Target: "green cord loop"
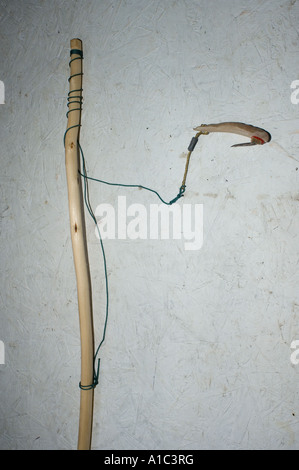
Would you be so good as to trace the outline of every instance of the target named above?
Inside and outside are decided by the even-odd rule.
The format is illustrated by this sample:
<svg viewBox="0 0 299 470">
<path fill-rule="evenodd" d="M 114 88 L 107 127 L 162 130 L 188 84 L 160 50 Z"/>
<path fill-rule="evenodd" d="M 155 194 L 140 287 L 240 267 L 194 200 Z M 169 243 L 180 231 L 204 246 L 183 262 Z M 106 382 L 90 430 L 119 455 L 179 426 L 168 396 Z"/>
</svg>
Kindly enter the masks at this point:
<svg viewBox="0 0 299 470">
<path fill-rule="evenodd" d="M 79 382 L 79 388 L 82 390 L 86 390 L 84 391 L 95 389 L 98 384 L 99 379 L 100 361 L 100 357 L 98 360 L 98 365 L 96 374 L 94 369 L 94 376 L 93 383 L 90 385 L 85 386 L 80 383 L 82 382 Z"/>
</svg>

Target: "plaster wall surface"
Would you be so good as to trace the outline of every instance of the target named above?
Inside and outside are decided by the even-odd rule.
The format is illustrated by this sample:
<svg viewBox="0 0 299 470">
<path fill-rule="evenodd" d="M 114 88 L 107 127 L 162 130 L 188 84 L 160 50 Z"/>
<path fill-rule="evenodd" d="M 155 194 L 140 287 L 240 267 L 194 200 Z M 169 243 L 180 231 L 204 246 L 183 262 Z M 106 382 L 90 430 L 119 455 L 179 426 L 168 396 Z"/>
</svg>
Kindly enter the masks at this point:
<svg viewBox="0 0 299 470">
<path fill-rule="evenodd" d="M 0 365 L 0 449 L 76 449 L 79 407 L 80 347 L 76 285 L 69 224 L 63 141 L 66 124 L 70 39 L 80 37 L 84 50 L 84 99 L 80 140 L 90 176 L 113 182 L 142 185 L 155 189 L 167 202 L 175 197 L 181 184 L 188 146 L 196 125 L 213 122 L 240 121 L 268 129 L 273 139 L 264 146 L 230 148 L 234 144 L 248 139 L 230 134 L 213 134 L 201 137 L 191 159 L 185 196 L 177 203 L 179 207 L 203 205 L 203 242 L 199 249 L 186 250 L 186 239 L 117 238 L 104 240 L 109 280 L 110 306 L 106 340 L 101 350 L 100 381 L 95 393 L 92 449 L 299 449 L 299 416 L 298 399 L 299 357 L 293 342 L 299 340 L 299 241 L 299 157 L 298 138 L 299 94 L 298 46 L 299 2 L 295 0 L 250 1 L 220 0 L 86 0 L 80 1 L 58 0 L 0 0 L 0 79 L 5 87 L 5 103 L 0 105 L 0 226 L 1 248 L 0 339 L 5 350 L 5 363 Z M 105 315 L 105 288 L 102 256 L 92 220 L 85 216 L 92 278 L 96 342 L 101 338 Z M 108 203 L 117 211 L 120 196 L 129 207 L 140 203 L 148 215 L 151 205 L 160 203 L 156 195 L 144 190 L 111 187 L 92 182 L 89 187 L 92 207 Z M 136 221 L 136 214 L 129 215 L 126 223 Z"/>
</svg>

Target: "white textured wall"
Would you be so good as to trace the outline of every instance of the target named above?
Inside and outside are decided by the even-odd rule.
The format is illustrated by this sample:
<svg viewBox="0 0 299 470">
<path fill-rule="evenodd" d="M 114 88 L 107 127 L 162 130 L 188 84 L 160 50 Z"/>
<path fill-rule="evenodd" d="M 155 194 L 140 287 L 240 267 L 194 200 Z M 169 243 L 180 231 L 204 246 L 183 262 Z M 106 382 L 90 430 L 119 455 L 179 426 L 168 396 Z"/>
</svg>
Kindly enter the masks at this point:
<svg viewBox="0 0 299 470">
<path fill-rule="evenodd" d="M 5 104 L 0 105 L 1 175 L 1 296 L 0 340 L 5 344 L 5 365 L 0 365 L 0 448 L 5 449 L 76 449 L 79 405 L 80 349 L 75 277 L 70 237 L 63 147 L 70 38 L 80 37 L 84 45 L 84 106 L 81 139 L 90 175 L 112 181 L 142 184 L 158 190 L 167 201 L 176 196 L 183 174 L 186 150 L 197 124 L 230 120 L 247 122 L 265 128 L 273 135 L 270 145 L 230 149 L 230 145 L 243 140 L 237 136 L 216 134 L 201 138 L 192 157 L 185 198 L 179 203 L 204 204 L 204 242 L 200 251 L 185 251 L 182 240 L 107 240 L 105 244 L 110 284 L 110 314 L 105 345 L 102 350 L 102 370 L 95 396 L 93 449 L 299 449 L 298 365 L 290 363 L 291 342 L 299 339 L 298 244 L 299 173 L 298 130 L 299 105 L 291 104 L 291 83 L 298 78 L 298 45 L 299 1 L 293 0 L 226 0 L 82 0 L 0 0 L 1 53 L 0 78 L 5 84 Z M 91 219 L 86 219 L 94 293 L 94 310 L 97 339 L 101 338 L 105 309 L 103 263 Z M 157 204 L 155 194 L 91 184 L 90 188 L 93 207 L 103 202 L 115 205 L 119 195 L 127 196 L 127 203 Z"/>
</svg>

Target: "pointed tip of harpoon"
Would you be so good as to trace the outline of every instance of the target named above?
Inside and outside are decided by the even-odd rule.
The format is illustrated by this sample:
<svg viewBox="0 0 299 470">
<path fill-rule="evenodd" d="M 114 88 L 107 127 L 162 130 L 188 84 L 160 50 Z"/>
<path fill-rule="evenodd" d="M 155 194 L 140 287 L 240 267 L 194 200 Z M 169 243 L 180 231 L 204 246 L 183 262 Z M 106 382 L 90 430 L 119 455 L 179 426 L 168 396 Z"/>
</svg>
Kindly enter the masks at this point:
<svg viewBox="0 0 299 470">
<path fill-rule="evenodd" d="M 249 146 L 253 146 L 258 144 L 255 142 L 246 142 L 248 143 L 245 143 L 235 144 L 230 147 L 236 147 Z"/>
</svg>

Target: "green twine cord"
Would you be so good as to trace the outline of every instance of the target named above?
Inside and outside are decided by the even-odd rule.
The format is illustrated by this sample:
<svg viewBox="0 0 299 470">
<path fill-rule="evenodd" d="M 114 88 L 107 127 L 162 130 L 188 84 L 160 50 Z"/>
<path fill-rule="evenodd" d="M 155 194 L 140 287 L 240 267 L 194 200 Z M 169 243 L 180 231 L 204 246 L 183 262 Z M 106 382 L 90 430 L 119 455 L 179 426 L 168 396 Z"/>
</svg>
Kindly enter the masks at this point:
<svg viewBox="0 0 299 470">
<path fill-rule="evenodd" d="M 107 325 L 108 321 L 109 307 L 109 299 L 108 278 L 106 256 L 104 248 L 103 242 L 98 224 L 90 203 L 87 179 L 87 174 L 86 169 L 85 160 L 82 148 L 79 142 L 78 143 L 82 160 L 83 175 L 78 169 L 80 175 L 83 176 L 84 186 L 84 200 L 88 211 L 96 226 L 99 237 L 102 254 L 103 258 L 104 268 L 105 281 L 106 301 L 106 310 L 105 319 L 102 338 L 96 350 L 94 357 L 94 377 L 93 384 L 83 387 L 80 382 L 79 387 L 84 390 L 89 390 L 95 388 L 98 384 L 100 369 L 100 358 L 98 358 L 97 370 L 95 366 L 97 357 L 99 353 L 101 347 L 105 340 Z"/>
<path fill-rule="evenodd" d="M 87 173 L 83 174 L 79 171 L 79 174 L 85 179 L 90 180 L 108 185 L 113 186 L 143 189 L 149 191 L 155 194 L 156 194 L 163 204 L 167 205 L 171 205 L 175 203 L 178 199 L 182 197 L 184 192 L 185 192 L 185 187 L 182 186 L 177 196 L 169 202 L 164 201 L 158 192 L 150 188 L 146 187 L 142 185 L 129 184 L 117 183 L 113 183 L 102 180 L 88 176 L 87 177 Z M 81 151 L 82 153 L 82 149 L 80 149 Z M 82 157 L 83 159 L 83 154 Z"/>
<path fill-rule="evenodd" d="M 80 381 L 79 386 L 81 390 L 89 390 L 93 389 L 98 385 L 100 369 L 100 358 L 97 358 L 101 347 L 105 340 L 109 313 L 109 297 L 108 280 L 106 256 L 102 238 L 98 224 L 90 203 L 88 185 L 88 180 L 89 180 L 113 186 L 132 188 L 140 188 L 156 194 L 163 204 L 169 205 L 173 204 L 184 195 L 185 189 L 185 185 L 181 186 L 176 197 L 169 202 L 166 202 L 157 191 L 142 185 L 115 183 L 113 183 L 87 176 L 85 160 L 82 148 L 78 139 L 77 143 L 79 148 L 82 161 L 82 166 L 83 172 L 78 171 L 83 179 L 84 185 L 84 201 L 88 211 L 96 226 L 98 232 L 103 259 L 105 280 L 106 302 L 106 308 L 105 319 L 102 338 L 98 346 L 94 355 L 93 378 L 93 383 L 89 385 L 82 385 Z M 68 94 L 67 103 L 68 109 L 71 104 L 77 103 L 79 107 L 67 110 L 66 117 L 68 117 L 69 113 L 76 110 L 81 111 L 83 99 L 82 94 L 83 88 L 70 91 Z M 70 60 L 69 65 L 75 60 L 82 60 L 83 56 L 82 51 L 74 50 L 70 50 L 71 55 L 75 53 L 81 56 Z M 65 147 L 65 139 L 68 131 L 73 128 L 82 126 L 81 124 L 77 124 L 66 129 L 63 140 Z M 69 76 L 68 82 L 72 77 L 84 74 L 80 73 Z M 73 93 L 82 93 L 75 95 Z M 97 366 L 96 364 L 96 360 L 98 360 Z"/>
</svg>

